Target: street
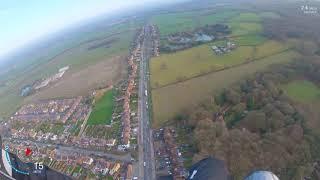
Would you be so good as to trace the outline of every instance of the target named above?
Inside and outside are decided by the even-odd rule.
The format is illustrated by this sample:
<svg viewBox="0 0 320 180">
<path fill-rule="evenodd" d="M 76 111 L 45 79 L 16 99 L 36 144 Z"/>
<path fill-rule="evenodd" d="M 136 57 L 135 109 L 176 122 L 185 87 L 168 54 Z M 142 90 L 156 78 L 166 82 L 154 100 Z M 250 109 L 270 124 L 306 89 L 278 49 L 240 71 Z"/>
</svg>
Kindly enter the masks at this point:
<svg viewBox="0 0 320 180">
<path fill-rule="evenodd" d="M 104 151 L 93 150 L 77 147 L 70 145 L 71 146 L 65 145 L 60 145 L 48 143 L 44 143 L 35 141 L 21 139 L 14 139 L 16 141 L 20 141 L 21 143 L 25 142 L 32 143 L 36 146 L 39 147 L 47 147 L 49 146 L 56 147 L 57 151 L 63 152 L 67 152 L 72 153 L 74 152 L 89 156 L 92 155 L 99 157 L 101 157 L 114 160 L 118 160 L 124 162 L 131 162 L 131 155 L 130 153 L 123 155 L 118 155 L 110 153 L 102 152 Z M 13 139 L 4 138 L 1 139 L 6 140 L 11 140 Z"/>
<path fill-rule="evenodd" d="M 140 64 L 140 68 L 139 91 L 139 127 L 140 131 L 139 142 L 139 155 L 140 179 L 148 180 L 152 180 L 156 179 L 155 175 L 155 171 L 154 156 L 153 147 L 152 132 L 150 126 L 149 111 L 148 96 L 149 92 L 148 83 L 149 82 L 148 75 L 148 61 L 151 56 L 152 52 L 152 48 L 151 29 L 149 25 L 146 25 L 144 31 L 144 37 L 142 45 L 141 59 Z"/>
</svg>

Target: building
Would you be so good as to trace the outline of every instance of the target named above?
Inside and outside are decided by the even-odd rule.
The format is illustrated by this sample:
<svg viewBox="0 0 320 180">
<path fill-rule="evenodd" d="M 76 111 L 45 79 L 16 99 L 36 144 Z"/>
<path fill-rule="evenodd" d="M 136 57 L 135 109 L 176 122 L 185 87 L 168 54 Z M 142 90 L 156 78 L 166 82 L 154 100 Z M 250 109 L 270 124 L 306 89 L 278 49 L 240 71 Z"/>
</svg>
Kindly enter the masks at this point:
<svg viewBox="0 0 320 180">
<path fill-rule="evenodd" d="M 126 176 L 126 180 L 132 180 L 133 174 L 133 168 L 131 164 L 130 163 L 127 167 Z"/>
<path fill-rule="evenodd" d="M 237 47 L 236 44 L 229 41 L 228 41 L 225 46 L 217 46 L 215 45 L 210 48 L 215 52 L 216 55 L 220 55 L 224 54 L 229 53 Z"/>
<path fill-rule="evenodd" d="M 110 171 L 109 174 L 112 175 L 114 175 L 120 168 L 122 166 L 118 163 L 116 163 Z"/>
</svg>

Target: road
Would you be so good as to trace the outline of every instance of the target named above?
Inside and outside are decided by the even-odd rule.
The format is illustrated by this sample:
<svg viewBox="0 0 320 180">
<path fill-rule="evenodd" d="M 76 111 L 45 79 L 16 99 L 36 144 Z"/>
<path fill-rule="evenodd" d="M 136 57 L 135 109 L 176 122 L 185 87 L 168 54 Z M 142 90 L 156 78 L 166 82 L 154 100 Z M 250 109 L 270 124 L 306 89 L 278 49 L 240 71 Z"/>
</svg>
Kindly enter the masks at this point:
<svg viewBox="0 0 320 180">
<path fill-rule="evenodd" d="M 139 127 L 140 131 L 139 140 L 139 155 L 140 179 L 149 180 L 156 180 L 155 173 L 154 155 L 153 148 L 152 131 L 150 127 L 149 111 L 148 96 L 146 96 L 145 91 L 148 91 L 147 95 L 150 95 L 148 85 L 149 80 L 148 73 L 148 62 L 152 54 L 152 50 L 151 27 L 147 24 L 144 29 L 144 39 L 142 45 L 140 67 L 139 91 L 139 107 L 138 105 L 139 111 Z"/>
<path fill-rule="evenodd" d="M 81 126 L 80 133 L 79 131 L 78 137 L 82 137 L 83 135 L 83 133 L 86 127 L 86 125 L 92 111 L 92 110 L 91 106 L 90 109 Z"/>
<path fill-rule="evenodd" d="M 89 156 L 92 155 L 99 157 L 105 158 L 113 160 L 118 160 L 124 162 L 131 162 L 131 155 L 130 153 L 123 155 L 118 155 L 97 150 L 93 150 L 77 147 L 70 145 L 71 146 L 65 145 L 60 145 L 48 143 L 46 143 L 35 141 L 21 139 L 14 139 L 15 141 L 23 143 L 23 142 L 27 142 L 35 144 L 38 147 L 46 147 L 50 146 L 52 147 L 56 147 L 57 151 L 64 152 L 68 152 L 72 153 L 74 152 Z M 13 140 L 10 138 L 1 138 L 4 140 Z"/>
</svg>

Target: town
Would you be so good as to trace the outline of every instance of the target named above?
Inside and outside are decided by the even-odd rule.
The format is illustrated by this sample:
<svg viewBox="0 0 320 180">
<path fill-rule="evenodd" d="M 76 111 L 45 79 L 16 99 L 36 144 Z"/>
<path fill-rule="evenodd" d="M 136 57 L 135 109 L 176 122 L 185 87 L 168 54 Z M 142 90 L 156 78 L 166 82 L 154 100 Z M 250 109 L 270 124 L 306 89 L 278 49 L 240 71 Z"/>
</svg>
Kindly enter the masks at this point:
<svg viewBox="0 0 320 180">
<path fill-rule="evenodd" d="M 144 36 L 144 27 L 137 34 L 131 48 L 130 53 L 127 59 L 128 65 L 128 78 L 115 85 L 104 88 L 116 90 L 115 97 L 113 97 L 115 104 L 110 125 L 88 125 L 88 120 L 92 111 L 93 100 L 100 90 L 95 91 L 86 96 L 80 96 L 72 98 L 42 100 L 23 105 L 20 109 L 13 114 L 8 122 L 1 125 L 1 133 L 4 137 L 5 143 L 10 147 L 10 151 L 14 152 L 18 152 L 19 158 L 29 162 L 42 161 L 50 167 L 59 171 L 67 174 L 75 178 L 81 178 L 85 174 L 96 178 L 101 177 L 111 177 L 114 179 L 133 179 L 134 175 L 134 165 L 135 159 L 130 155 L 139 148 L 137 144 L 138 128 L 138 119 L 137 114 L 138 110 L 137 87 L 138 77 L 137 73 L 141 59 L 142 44 Z M 31 87 L 28 86 L 21 90 L 21 95 L 26 96 L 35 90 L 39 90 L 60 79 L 69 68 L 69 66 L 59 69 L 59 73 Z M 159 56 L 159 41 L 158 30 L 156 26 L 151 26 L 153 34 L 153 56 Z M 38 147 L 33 152 L 32 158 L 21 156 L 26 146 Z M 107 132 L 100 136 L 100 132 Z M 70 149 L 72 144 L 73 150 Z"/>
<path fill-rule="evenodd" d="M 215 24 L 213 25 L 208 25 L 198 28 L 191 32 L 179 32 L 172 34 L 168 35 L 164 43 L 160 46 L 161 51 L 166 52 L 173 52 L 193 47 L 194 46 L 199 45 L 205 43 L 212 42 L 225 39 L 231 32 L 229 26 L 222 24 Z"/>
</svg>

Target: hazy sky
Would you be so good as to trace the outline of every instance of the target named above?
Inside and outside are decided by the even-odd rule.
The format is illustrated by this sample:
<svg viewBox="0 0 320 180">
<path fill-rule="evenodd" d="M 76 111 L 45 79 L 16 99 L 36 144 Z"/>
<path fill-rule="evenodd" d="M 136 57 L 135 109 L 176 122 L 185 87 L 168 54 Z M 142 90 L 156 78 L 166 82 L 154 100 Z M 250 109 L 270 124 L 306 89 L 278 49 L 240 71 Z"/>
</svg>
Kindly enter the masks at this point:
<svg viewBox="0 0 320 180">
<path fill-rule="evenodd" d="M 140 6 L 144 4 L 149 4 L 166 1 L 171 2 L 177 0 L 0 0 L 0 56 L 21 46 L 32 40 L 42 36 L 48 33 L 56 31 L 66 26 L 97 15 L 106 13 L 115 12 L 118 10 L 135 6 Z"/>
</svg>

